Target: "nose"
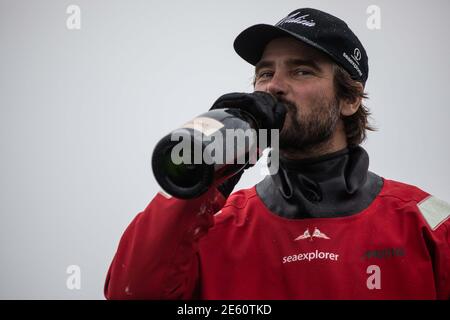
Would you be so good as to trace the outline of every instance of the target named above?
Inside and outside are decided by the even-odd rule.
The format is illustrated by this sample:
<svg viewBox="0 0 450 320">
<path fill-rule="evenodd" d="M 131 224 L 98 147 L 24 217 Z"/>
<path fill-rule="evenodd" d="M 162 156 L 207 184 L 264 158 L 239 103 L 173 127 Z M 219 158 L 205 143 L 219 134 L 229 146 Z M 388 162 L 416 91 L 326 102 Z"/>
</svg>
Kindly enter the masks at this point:
<svg viewBox="0 0 450 320">
<path fill-rule="evenodd" d="M 275 96 L 278 97 L 284 97 L 287 93 L 287 86 L 285 82 L 282 78 L 278 73 L 275 73 L 267 84 L 266 88 L 266 92 L 270 93 Z"/>
</svg>

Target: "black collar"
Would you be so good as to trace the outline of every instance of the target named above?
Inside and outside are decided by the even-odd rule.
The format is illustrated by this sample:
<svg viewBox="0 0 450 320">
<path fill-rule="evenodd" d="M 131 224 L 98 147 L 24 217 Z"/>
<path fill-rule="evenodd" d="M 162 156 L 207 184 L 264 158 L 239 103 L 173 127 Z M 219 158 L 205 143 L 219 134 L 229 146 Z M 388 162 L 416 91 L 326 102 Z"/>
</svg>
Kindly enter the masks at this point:
<svg viewBox="0 0 450 320">
<path fill-rule="evenodd" d="M 268 176 L 256 186 L 257 193 L 266 206 L 274 213 L 281 216 L 294 219 L 321 217 L 330 217 L 345 216 L 357 213 L 369 206 L 381 189 L 383 182 L 382 178 L 368 171 L 369 159 L 367 152 L 361 146 L 356 146 L 318 157 L 295 161 L 280 157 L 278 173 Z"/>
</svg>

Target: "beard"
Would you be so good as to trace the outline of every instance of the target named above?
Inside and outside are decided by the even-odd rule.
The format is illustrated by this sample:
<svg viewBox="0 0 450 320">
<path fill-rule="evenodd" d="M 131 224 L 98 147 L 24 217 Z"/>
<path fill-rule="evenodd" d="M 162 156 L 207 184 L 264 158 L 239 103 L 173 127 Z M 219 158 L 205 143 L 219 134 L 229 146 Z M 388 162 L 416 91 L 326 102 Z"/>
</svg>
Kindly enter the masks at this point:
<svg viewBox="0 0 450 320">
<path fill-rule="evenodd" d="M 325 98 L 321 98 L 320 100 L 313 104 L 313 107 L 308 114 L 304 115 L 299 113 L 300 107 L 294 103 L 286 100 L 280 100 L 285 104 L 287 109 L 285 125 L 280 133 L 279 144 L 280 150 L 290 153 L 312 153 L 327 143 L 331 138 L 337 126 L 340 115 L 339 104 L 336 99 L 329 100 Z"/>
</svg>

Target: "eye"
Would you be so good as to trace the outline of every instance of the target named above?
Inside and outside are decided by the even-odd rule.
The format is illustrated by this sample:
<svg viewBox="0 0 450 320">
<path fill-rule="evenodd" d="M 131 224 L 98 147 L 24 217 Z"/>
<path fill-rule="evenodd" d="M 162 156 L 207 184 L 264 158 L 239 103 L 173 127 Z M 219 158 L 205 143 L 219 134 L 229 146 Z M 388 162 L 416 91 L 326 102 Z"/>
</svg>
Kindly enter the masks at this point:
<svg viewBox="0 0 450 320">
<path fill-rule="evenodd" d="M 295 69 L 293 72 L 294 75 L 303 76 L 307 75 L 311 75 L 312 73 L 312 72 L 308 70 L 303 68 L 298 68 L 300 69 Z"/>
<path fill-rule="evenodd" d="M 274 74 L 273 73 L 272 71 L 262 71 L 257 74 L 256 79 L 265 79 L 270 77 Z"/>
</svg>

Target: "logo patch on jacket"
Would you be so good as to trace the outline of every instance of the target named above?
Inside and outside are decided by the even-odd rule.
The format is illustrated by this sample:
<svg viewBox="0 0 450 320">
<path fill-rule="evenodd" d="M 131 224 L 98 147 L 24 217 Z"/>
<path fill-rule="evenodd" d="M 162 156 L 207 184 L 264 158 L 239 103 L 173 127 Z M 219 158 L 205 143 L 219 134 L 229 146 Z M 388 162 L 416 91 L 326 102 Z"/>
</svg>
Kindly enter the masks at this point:
<svg viewBox="0 0 450 320">
<path fill-rule="evenodd" d="M 311 234 L 308 227 L 308 229 L 306 229 L 304 233 L 293 240 L 295 241 L 309 239 L 311 240 L 309 241 L 313 241 L 313 238 L 319 238 L 326 239 L 330 239 L 326 234 L 321 232 L 318 228 L 315 228 L 313 233 Z"/>
<path fill-rule="evenodd" d="M 444 201 L 441 200 L 433 196 L 430 196 L 423 200 L 417 205 L 419 210 L 426 221 L 432 230 L 435 230 L 450 217 L 450 205 Z"/>
</svg>

